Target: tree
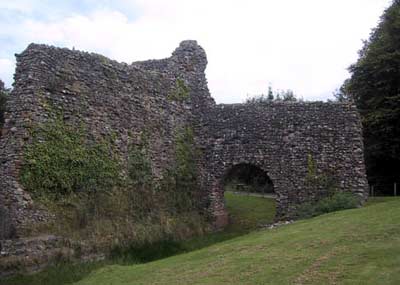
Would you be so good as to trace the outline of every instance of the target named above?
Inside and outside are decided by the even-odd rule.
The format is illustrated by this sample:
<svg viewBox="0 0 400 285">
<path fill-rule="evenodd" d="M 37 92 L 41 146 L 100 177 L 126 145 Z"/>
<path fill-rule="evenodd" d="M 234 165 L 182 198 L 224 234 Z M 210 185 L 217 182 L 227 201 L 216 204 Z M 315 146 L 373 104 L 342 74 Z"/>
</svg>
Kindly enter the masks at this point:
<svg viewBox="0 0 400 285">
<path fill-rule="evenodd" d="M 381 17 L 378 26 L 372 31 L 368 40 L 364 42 L 363 48 L 359 52 L 359 60 L 348 68 L 352 76 L 342 87 L 346 94 L 354 100 L 360 112 L 362 118 L 367 172 L 370 182 L 375 182 L 373 177 L 381 177 L 375 180 L 388 181 L 399 175 L 398 170 L 400 166 L 400 0 L 394 0 Z"/>
<path fill-rule="evenodd" d="M 6 89 L 4 84 L 3 81 L 0 80 L 0 130 L 2 129 L 4 122 L 4 116 L 6 105 L 7 97 L 9 92 L 10 91 Z M 0 135 L 1 137 L 1 133 L 0 131 Z"/>
<path fill-rule="evenodd" d="M 272 101 L 274 100 L 274 95 L 273 90 L 271 85 L 269 85 L 268 88 L 267 100 Z"/>
<path fill-rule="evenodd" d="M 283 101 L 290 102 L 296 102 L 297 100 L 297 99 L 293 91 L 289 89 L 285 91 L 281 91 L 282 99 Z"/>
<path fill-rule="evenodd" d="M 338 89 L 336 89 L 333 93 L 334 98 L 335 96 L 335 101 L 340 102 L 347 102 L 351 101 L 351 97 L 349 96 L 348 87 L 349 83 L 349 79 L 346 79 L 342 86 Z"/>
<path fill-rule="evenodd" d="M 296 96 L 293 91 L 289 89 L 287 90 L 281 90 L 273 91 L 272 87 L 273 86 L 269 85 L 267 95 L 264 94 L 258 95 L 253 96 L 246 99 L 245 103 L 247 104 L 268 103 L 276 101 L 295 102 L 298 100 Z"/>
</svg>

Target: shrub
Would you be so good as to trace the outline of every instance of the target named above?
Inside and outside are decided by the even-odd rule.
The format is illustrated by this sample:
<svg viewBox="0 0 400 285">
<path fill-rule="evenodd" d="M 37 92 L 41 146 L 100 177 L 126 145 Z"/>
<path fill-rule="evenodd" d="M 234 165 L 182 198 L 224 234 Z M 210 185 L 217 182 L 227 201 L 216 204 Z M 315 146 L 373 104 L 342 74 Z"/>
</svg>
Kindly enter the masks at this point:
<svg viewBox="0 0 400 285">
<path fill-rule="evenodd" d="M 354 194 L 346 192 L 337 192 L 330 196 L 322 199 L 315 203 L 309 203 L 311 202 L 304 203 L 297 208 L 295 216 L 299 219 L 304 219 L 314 217 L 323 214 L 342 210 L 355 208 L 359 206 L 360 202 L 358 198 Z"/>
</svg>

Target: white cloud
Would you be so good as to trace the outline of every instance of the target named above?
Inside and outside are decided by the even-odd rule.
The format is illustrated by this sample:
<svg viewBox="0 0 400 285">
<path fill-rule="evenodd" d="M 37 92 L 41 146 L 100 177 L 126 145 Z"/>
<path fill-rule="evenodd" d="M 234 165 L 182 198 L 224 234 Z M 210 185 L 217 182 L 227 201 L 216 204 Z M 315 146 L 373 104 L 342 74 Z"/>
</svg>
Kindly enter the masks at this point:
<svg viewBox="0 0 400 285">
<path fill-rule="evenodd" d="M 294 0 L 266 1 L 249 0 L 245 1 L 225 0 L 214 1 L 210 0 L 197 1 L 179 0 L 160 1 L 154 0 L 137 0 L 129 7 L 140 10 L 140 16 L 132 21 L 123 13 L 110 6 L 85 14 L 73 14 L 55 21 L 43 21 L 26 19 L 14 32 L 21 42 L 42 42 L 102 53 L 117 60 L 128 62 L 153 58 L 167 57 L 183 39 L 196 39 L 205 49 L 208 55 L 209 65 L 207 69 L 210 90 L 217 102 L 242 102 L 248 94 L 257 94 L 265 92 L 269 83 L 276 89 L 292 89 L 298 94 L 307 99 L 323 99 L 330 95 L 333 90 L 338 87 L 347 76 L 346 67 L 357 59 L 357 51 L 361 46 L 361 39 L 367 38 L 371 28 L 375 26 L 384 7 L 389 4 L 390 0 L 344 0 L 330 1 L 310 0 L 298 1 Z M 0 65 L 0 72 L 5 72 Z"/>
<path fill-rule="evenodd" d="M 6 87 L 10 87 L 13 81 L 13 77 L 15 66 L 15 62 L 11 60 L 4 58 L 0 58 L 0 79 L 3 80 L 6 86 Z"/>
</svg>

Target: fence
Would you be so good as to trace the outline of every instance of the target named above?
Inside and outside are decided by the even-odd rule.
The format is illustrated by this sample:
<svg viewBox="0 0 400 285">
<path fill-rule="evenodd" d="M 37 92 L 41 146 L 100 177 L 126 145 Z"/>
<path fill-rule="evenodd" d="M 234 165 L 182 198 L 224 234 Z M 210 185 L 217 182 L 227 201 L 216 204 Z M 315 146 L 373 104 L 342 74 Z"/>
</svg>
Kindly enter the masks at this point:
<svg viewBox="0 0 400 285">
<path fill-rule="evenodd" d="M 400 191 L 399 187 L 400 177 L 380 177 L 374 176 L 376 177 L 368 177 L 369 183 L 369 192 L 370 196 L 400 196 Z"/>
</svg>

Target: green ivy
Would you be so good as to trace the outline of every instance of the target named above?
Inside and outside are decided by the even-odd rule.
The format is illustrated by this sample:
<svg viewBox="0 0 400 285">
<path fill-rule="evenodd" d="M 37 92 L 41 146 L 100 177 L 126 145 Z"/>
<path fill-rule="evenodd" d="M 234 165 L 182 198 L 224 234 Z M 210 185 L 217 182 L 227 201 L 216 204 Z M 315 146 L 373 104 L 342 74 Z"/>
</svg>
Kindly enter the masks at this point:
<svg viewBox="0 0 400 285">
<path fill-rule="evenodd" d="M 309 187 L 313 188 L 319 192 L 322 191 L 321 193 L 326 196 L 330 196 L 337 192 L 338 183 L 332 170 L 317 171 L 317 165 L 312 155 L 308 153 L 307 164 L 307 172 L 306 183 Z"/>
<path fill-rule="evenodd" d="M 145 185 L 149 186 L 152 184 L 153 180 L 151 161 L 148 151 L 148 146 L 146 134 L 142 134 L 141 141 L 139 145 L 133 145 L 129 147 L 128 156 L 128 176 L 133 185 L 140 186 L 145 186 Z"/>
<path fill-rule="evenodd" d="M 308 154 L 307 161 L 307 178 L 308 180 L 312 180 L 316 178 L 317 177 L 317 173 L 316 164 L 314 159 L 312 155 L 310 154 Z"/>
<path fill-rule="evenodd" d="M 196 158 L 198 154 L 197 150 L 195 147 L 194 136 L 191 128 L 185 128 L 177 135 L 175 149 L 175 163 L 166 172 L 161 183 L 161 189 L 168 193 L 169 210 L 180 212 L 190 211 L 197 208 L 198 198 L 196 194 L 199 189 L 198 178 L 198 172 Z"/>
<path fill-rule="evenodd" d="M 168 97 L 168 99 L 172 101 L 176 101 L 180 102 L 184 101 L 189 98 L 189 88 L 185 83 L 183 79 L 178 78 L 176 81 L 176 85 L 174 90 Z"/>
<path fill-rule="evenodd" d="M 94 142 L 94 140 L 88 140 L 84 127 L 77 128 L 67 124 L 63 121 L 62 116 L 57 116 L 54 121 L 49 122 L 42 125 L 33 131 L 32 142 L 25 147 L 24 152 L 24 158 L 20 174 L 20 180 L 25 189 L 37 196 L 41 196 L 45 195 L 55 198 L 73 193 L 88 193 L 111 190 L 120 180 L 120 165 L 118 159 L 114 157 L 113 150 L 110 143 L 104 140 L 100 142 Z"/>
</svg>

